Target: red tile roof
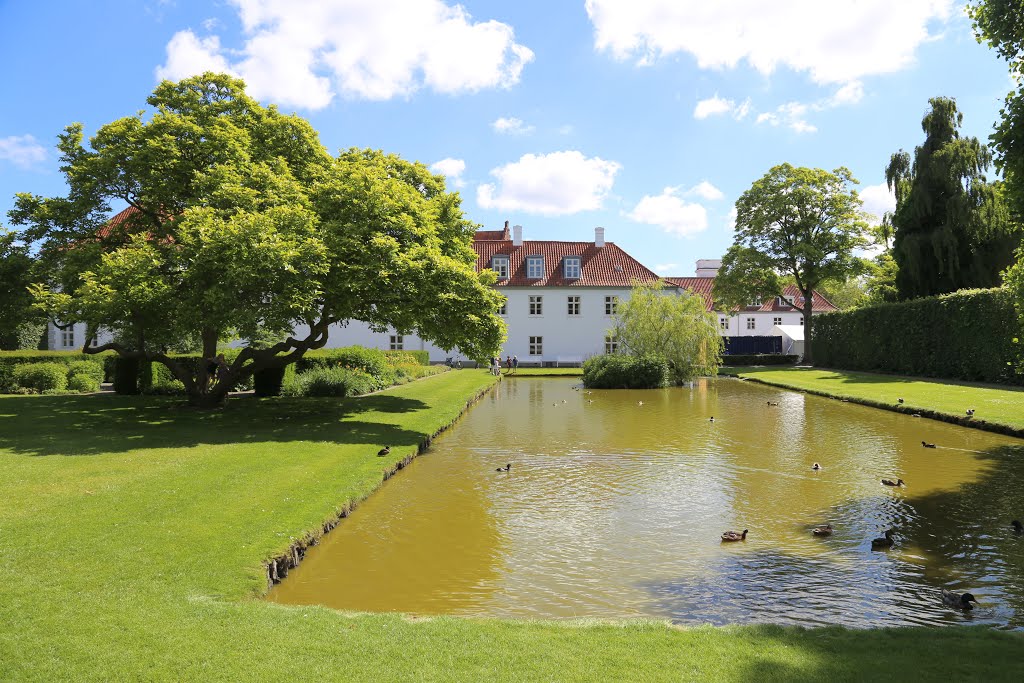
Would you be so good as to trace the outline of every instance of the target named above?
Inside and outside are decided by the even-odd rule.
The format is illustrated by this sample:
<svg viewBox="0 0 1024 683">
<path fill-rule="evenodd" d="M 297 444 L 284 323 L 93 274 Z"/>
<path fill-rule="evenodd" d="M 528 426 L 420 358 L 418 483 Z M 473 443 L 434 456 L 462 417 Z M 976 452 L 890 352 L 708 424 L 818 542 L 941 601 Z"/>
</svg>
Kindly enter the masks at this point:
<svg viewBox="0 0 1024 683">
<path fill-rule="evenodd" d="M 118 231 L 129 226 L 141 213 L 135 206 L 130 206 L 116 214 L 98 229 L 97 234 L 98 238 L 106 238 Z"/>
<path fill-rule="evenodd" d="M 714 304 L 712 293 L 714 277 L 668 277 L 664 280 L 693 292 L 698 293 L 704 298 L 708 310 L 713 310 Z M 790 312 L 801 309 L 803 300 L 797 288 L 790 284 L 784 290 L 784 294 L 792 299 L 795 305 L 791 306 L 785 303 L 780 303 L 778 297 L 772 297 L 757 307 L 745 307 L 744 311 L 775 312 Z M 823 313 L 839 310 L 835 306 L 815 290 L 812 294 L 812 311 L 816 313 Z"/>
<path fill-rule="evenodd" d="M 658 280 L 659 276 L 644 266 L 613 243 L 607 243 L 600 249 L 592 242 L 528 241 L 517 247 L 509 240 L 496 240 L 484 238 L 475 240 L 473 246 L 477 253 L 477 269 L 491 268 L 493 256 L 504 255 L 509 257 L 509 278 L 498 281 L 497 286 L 536 287 L 630 287 L 634 281 L 647 282 Z M 581 277 L 569 279 L 564 277 L 563 259 L 568 256 L 580 257 L 581 263 Z M 543 277 L 538 278 L 527 278 L 527 256 L 542 256 L 544 265 Z M 492 233 L 499 231 L 479 231 L 476 235 Z"/>
<path fill-rule="evenodd" d="M 474 241 L 494 241 L 511 240 L 511 235 L 507 226 L 502 230 L 480 230 L 475 232 Z"/>
</svg>

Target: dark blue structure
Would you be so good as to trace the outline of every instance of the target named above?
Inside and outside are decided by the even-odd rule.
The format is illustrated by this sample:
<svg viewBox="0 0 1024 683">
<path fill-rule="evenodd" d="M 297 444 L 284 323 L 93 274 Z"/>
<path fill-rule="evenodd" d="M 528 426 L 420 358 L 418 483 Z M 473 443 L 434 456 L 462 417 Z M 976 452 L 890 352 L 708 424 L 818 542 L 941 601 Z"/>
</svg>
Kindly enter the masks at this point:
<svg viewBox="0 0 1024 683">
<path fill-rule="evenodd" d="M 725 346 L 725 355 L 782 354 L 782 336 L 733 336 L 724 338 Z"/>
</svg>

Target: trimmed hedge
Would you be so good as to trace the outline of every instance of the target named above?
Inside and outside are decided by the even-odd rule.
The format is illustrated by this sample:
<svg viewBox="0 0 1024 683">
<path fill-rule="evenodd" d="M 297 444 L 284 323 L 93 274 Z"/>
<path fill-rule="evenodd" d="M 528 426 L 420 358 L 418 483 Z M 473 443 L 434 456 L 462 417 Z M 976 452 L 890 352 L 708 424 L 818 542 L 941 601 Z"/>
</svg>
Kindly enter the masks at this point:
<svg viewBox="0 0 1024 683">
<path fill-rule="evenodd" d="M 362 370 L 346 368 L 328 367 L 311 369 L 295 375 L 283 389 L 284 395 L 295 397 L 339 397 L 354 396 L 371 392 L 381 388 L 375 378 Z"/>
<path fill-rule="evenodd" d="M 669 368 L 667 362 L 662 358 L 616 354 L 592 356 L 583 363 L 583 384 L 590 388 L 617 389 L 647 389 L 665 387 L 669 381 Z"/>
<path fill-rule="evenodd" d="M 751 355 L 725 355 L 722 357 L 723 365 L 732 366 L 765 365 L 791 365 L 796 363 L 799 358 L 797 355 L 769 354 L 753 354 Z"/>
<path fill-rule="evenodd" d="M 100 382 L 95 376 L 83 373 L 73 374 L 67 379 L 67 389 L 74 392 L 83 393 L 92 393 L 100 391 Z"/>
<path fill-rule="evenodd" d="M 818 366 L 852 370 L 876 371 L 917 376 L 1011 384 L 1024 384 L 1024 368 L 1020 365 L 1024 343 L 1024 335 L 1009 291 L 1005 289 L 967 290 L 944 295 L 815 316 L 812 328 L 813 360 Z"/>
<path fill-rule="evenodd" d="M 13 379 L 18 387 L 40 393 L 51 391 L 63 391 L 67 388 L 68 374 L 68 367 L 63 362 L 44 362 L 36 363 L 20 364 L 13 369 Z"/>
<path fill-rule="evenodd" d="M 80 361 L 88 361 L 92 363 L 104 363 L 113 361 L 114 355 L 109 353 L 97 354 L 87 354 L 71 351 L 33 351 L 8 351 L 0 352 L 0 393 L 6 393 L 16 391 L 18 386 L 14 379 L 14 369 L 20 365 L 44 362 L 57 362 L 69 366 L 73 363 Z M 107 377 L 113 377 L 111 372 Z"/>
</svg>

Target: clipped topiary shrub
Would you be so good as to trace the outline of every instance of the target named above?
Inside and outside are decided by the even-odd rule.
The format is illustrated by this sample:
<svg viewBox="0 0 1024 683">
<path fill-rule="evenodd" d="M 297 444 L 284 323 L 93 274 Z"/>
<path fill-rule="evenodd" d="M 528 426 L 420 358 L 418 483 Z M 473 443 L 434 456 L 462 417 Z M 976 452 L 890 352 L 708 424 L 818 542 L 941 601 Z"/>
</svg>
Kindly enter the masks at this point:
<svg viewBox="0 0 1024 683">
<path fill-rule="evenodd" d="M 339 368 L 358 369 L 376 378 L 384 385 L 391 384 L 393 374 L 392 365 L 388 359 L 388 354 L 384 351 L 357 346 L 334 349 L 320 349 L 306 354 L 295 363 L 295 371 L 301 374 L 315 368 Z M 408 352 L 399 352 L 404 354 Z"/>
<path fill-rule="evenodd" d="M 67 387 L 67 367 L 64 363 L 54 362 L 45 362 L 20 365 L 14 368 L 13 374 L 14 380 L 19 387 L 40 393 L 48 391 L 64 391 Z"/>
<path fill-rule="evenodd" d="M 255 395 L 261 397 L 277 396 L 281 394 L 285 376 L 286 368 L 282 366 L 265 368 L 253 374 L 253 380 Z"/>
<path fill-rule="evenodd" d="M 67 390 L 82 393 L 92 393 L 100 391 L 100 381 L 93 375 L 82 373 L 77 374 L 72 374 L 67 381 Z"/>
<path fill-rule="evenodd" d="M 99 360 L 94 361 L 90 360 L 83 360 L 81 361 L 73 361 L 68 364 L 68 370 L 69 378 L 78 375 L 84 375 L 94 380 L 97 386 L 104 380 L 105 373 L 103 363 Z"/>
<path fill-rule="evenodd" d="M 585 386 L 592 388 L 617 389 L 644 389 L 664 387 L 669 383 L 669 370 L 667 362 L 663 359 L 649 356 L 633 356 L 621 354 L 610 354 L 592 357 L 583 363 L 583 381 Z"/>
<path fill-rule="evenodd" d="M 908 375 L 972 381 L 1024 384 L 1024 375 L 1017 371 L 1020 351 L 1019 339 L 1024 337 L 1010 292 L 1005 289 L 966 290 L 950 294 L 814 316 L 812 339 L 815 365 L 850 370 L 877 371 Z"/>
</svg>

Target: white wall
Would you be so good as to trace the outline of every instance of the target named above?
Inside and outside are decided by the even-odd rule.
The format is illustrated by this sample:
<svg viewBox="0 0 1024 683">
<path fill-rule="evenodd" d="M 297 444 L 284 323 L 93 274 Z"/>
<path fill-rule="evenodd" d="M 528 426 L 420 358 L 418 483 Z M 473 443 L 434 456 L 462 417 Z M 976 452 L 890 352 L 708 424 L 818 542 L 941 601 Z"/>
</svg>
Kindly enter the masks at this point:
<svg viewBox="0 0 1024 683">
<path fill-rule="evenodd" d="M 728 329 L 722 329 L 719 323 L 719 332 L 721 336 L 771 336 L 773 327 L 777 324 L 790 325 L 800 325 L 803 317 L 800 312 L 769 312 L 754 311 L 750 312 L 743 312 L 730 316 L 725 316 L 720 313 L 716 313 L 720 323 L 723 317 L 728 317 Z M 748 329 L 747 324 L 748 318 L 754 318 L 754 329 Z M 776 322 L 776 318 L 781 318 L 781 322 Z"/>
<path fill-rule="evenodd" d="M 50 322 L 47 327 L 48 336 L 47 345 L 48 349 L 65 351 L 76 350 L 81 350 L 86 337 L 86 323 L 76 323 L 66 331 L 58 328 Z M 111 335 L 102 329 L 98 334 L 94 345 L 104 344 L 111 340 Z"/>
</svg>

